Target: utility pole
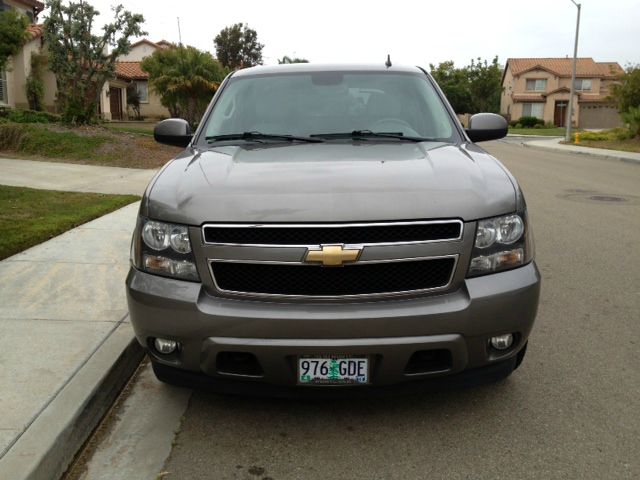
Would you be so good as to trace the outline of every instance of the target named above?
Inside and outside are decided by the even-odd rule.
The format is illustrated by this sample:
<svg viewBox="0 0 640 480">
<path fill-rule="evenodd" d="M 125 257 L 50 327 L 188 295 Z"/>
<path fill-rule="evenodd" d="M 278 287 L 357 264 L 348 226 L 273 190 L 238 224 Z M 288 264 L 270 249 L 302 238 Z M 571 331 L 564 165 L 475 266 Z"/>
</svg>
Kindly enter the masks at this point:
<svg viewBox="0 0 640 480">
<path fill-rule="evenodd" d="M 177 22 L 179 38 L 179 45 L 182 46 L 181 30 L 180 25 L 180 19 L 181 18 L 177 17 Z"/>
<path fill-rule="evenodd" d="M 574 0 L 571 0 L 577 8 L 577 18 L 575 38 L 574 49 L 571 83 L 570 92 L 570 97 L 568 106 L 566 128 L 566 132 L 565 141 L 571 142 L 572 119 L 573 109 L 573 103 L 575 91 L 576 70 L 578 42 L 581 7 L 581 4 L 576 3 Z"/>
</svg>

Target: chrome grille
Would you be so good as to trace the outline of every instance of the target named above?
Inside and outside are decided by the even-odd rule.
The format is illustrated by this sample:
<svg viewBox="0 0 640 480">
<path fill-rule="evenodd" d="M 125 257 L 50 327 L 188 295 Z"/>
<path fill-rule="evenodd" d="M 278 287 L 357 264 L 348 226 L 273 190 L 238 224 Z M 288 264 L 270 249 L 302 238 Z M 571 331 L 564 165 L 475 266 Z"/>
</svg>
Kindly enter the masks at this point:
<svg viewBox="0 0 640 480">
<path fill-rule="evenodd" d="M 393 295 L 444 290 L 452 285 L 463 243 L 464 225 L 460 220 L 449 220 L 336 224 L 272 224 L 252 225 L 230 224 L 205 224 L 201 230 L 203 251 L 215 290 L 222 294 L 247 296 L 322 299 Z M 343 251 L 358 249 L 360 253 L 356 260 L 337 266 L 332 262 L 307 259 L 308 252 L 335 250 L 334 246 L 341 246 Z"/>
</svg>

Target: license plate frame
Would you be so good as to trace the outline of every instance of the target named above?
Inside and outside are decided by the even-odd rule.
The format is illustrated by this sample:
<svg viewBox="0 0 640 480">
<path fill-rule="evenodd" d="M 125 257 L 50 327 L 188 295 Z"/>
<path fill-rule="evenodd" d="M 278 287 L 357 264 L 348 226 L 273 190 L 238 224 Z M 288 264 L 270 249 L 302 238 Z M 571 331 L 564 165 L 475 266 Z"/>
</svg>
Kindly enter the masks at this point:
<svg viewBox="0 0 640 480">
<path fill-rule="evenodd" d="M 370 384 L 371 374 L 371 358 L 367 355 L 361 355 L 339 354 L 333 355 L 321 354 L 315 355 L 301 355 L 296 357 L 296 384 L 303 386 L 361 386 Z M 312 365 L 306 365 L 302 362 L 310 362 Z M 345 365 L 344 369 L 341 365 Z M 364 375 L 359 375 L 364 372 Z"/>
</svg>

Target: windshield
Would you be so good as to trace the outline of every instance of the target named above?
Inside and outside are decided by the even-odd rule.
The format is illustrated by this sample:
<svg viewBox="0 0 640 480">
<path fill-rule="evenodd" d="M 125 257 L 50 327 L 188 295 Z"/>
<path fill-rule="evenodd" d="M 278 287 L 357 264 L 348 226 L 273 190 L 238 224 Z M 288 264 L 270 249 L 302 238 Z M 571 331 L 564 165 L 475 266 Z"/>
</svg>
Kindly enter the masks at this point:
<svg viewBox="0 0 640 480">
<path fill-rule="evenodd" d="M 341 72 L 321 72 L 317 73 L 298 73 L 252 76 L 232 78 L 228 81 L 207 120 L 201 137 L 211 138 L 223 135 L 241 134 L 245 132 L 258 132 L 266 134 L 305 136 L 342 133 L 357 131 L 381 132 L 451 142 L 459 138 L 450 116 L 443 103 L 426 77 L 413 74 L 384 72 L 357 73 Z"/>
</svg>

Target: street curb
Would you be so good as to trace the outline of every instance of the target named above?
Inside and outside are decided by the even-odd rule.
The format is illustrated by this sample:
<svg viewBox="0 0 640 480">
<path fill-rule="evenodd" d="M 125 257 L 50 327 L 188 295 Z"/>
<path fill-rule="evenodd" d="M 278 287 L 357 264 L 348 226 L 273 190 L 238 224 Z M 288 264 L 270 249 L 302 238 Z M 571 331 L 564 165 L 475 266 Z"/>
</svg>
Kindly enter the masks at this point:
<svg viewBox="0 0 640 480">
<path fill-rule="evenodd" d="M 60 478 L 103 417 L 135 371 L 145 352 L 132 334 L 131 325 L 122 320 L 116 324 L 110 334 L 100 345 L 0 461 L 0 478 L 15 480 L 50 480 Z"/>
<path fill-rule="evenodd" d="M 541 149 L 561 153 L 571 153 L 596 157 L 608 160 L 620 161 L 629 163 L 634 164 L 640 164 L 640 160 L 635 159 L 621 156 L 611 155 L 604 153 L 595 152 L 587 151 L 578 151 L 569 149 L 565 149 L 561 147 L 541 145 L 537 144 L 533 145 L 530 143 L 523 142 L 521 145 L 527 148 Z"/>
<path fill-rule="evenodd" d="M 558 138 L 562 138 L 562 136 L 558 135 L 559 136 L 553 135 L 542 135 L 526 134 L 528 135 L 520 134 L 513 134 L 509 133 L 508 132 L 507 137 L 524 138 L 534 138 L 547 139 Z"/>
</svg>

